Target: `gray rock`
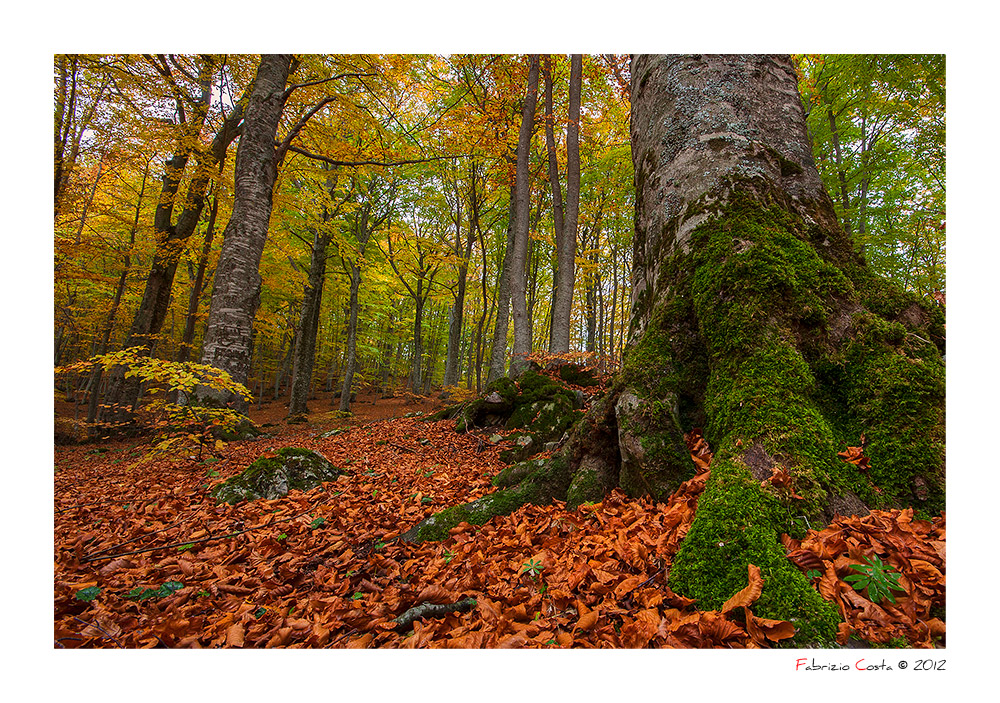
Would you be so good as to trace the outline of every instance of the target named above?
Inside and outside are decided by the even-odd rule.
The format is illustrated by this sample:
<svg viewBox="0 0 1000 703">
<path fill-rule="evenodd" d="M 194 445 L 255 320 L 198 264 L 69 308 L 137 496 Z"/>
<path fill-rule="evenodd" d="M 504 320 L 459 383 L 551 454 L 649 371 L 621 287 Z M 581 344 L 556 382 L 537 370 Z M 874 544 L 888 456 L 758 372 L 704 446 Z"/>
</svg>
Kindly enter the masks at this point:
<svg viewBox="0 0 1000 703">
<path fill-rule="evenodd" d="M 217 501 L 234 504 L 247 500 L 283 498 L 292 489 L 306 491 L 319 485 L 323 482 L 336 480 L 342 472 L 319 453 L 309 449 L 289 447 L 277 450 L 275 456 L 258 459 L 243 472 L 215 486 L 209 494 Z"/>
</svg>

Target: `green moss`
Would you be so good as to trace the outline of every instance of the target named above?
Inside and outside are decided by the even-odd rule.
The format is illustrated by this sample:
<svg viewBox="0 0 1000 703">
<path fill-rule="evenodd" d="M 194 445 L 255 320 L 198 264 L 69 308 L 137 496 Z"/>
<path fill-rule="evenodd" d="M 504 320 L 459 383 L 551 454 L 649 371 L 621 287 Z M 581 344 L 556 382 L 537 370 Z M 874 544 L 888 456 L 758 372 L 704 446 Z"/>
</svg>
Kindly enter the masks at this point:
<svg viewBox="0 0 1000 703">
<path fill-rule="evenodd" d="M 217 427 L 213 428 L 213 436 L 226 442 L 240 441 L 255 438 L 263 433 L 253 422 L 248 419 L 242 419 L 235 428 Z"/>
<path fill-rule="evenodd" d="M 774 525 L 783 520 L 783 508 L 776 499 L 766 494 L 745 468 L 736 461 L 721 461 L 717 458 L 713 463 L 711 476 L 699 501 L 697 517 L 681 545 L 670 572 L 670 587 L 676 592 L 697 598 L 700 610 L 719 609 L 727 599 L 747 585 L 747 564 L 754 564 L 760 568 L 764 583 L 761 596 L 751 608 L 760 617 L 793 621 L 796 627 L 796 644 L 833 644 L 840 619 L 835 605 L 824 600 L 786 557 Z"/>
<path fill-rule="evenodd" d="M 529 370 L 524 372 L 518 379 L 517 383 L 518 389 L 518 394 L 514 402 L 517 407 L 528 406 L 542 400 L 549 400 L 559 396 L 565 396 L 572 404 L 573 398 L 573 392 L 548 377 Z"/>
<path fill-rule="evenodd" d="M 549 504 L 556 496 L 564 495 L 570 479 L 570 466 L 564 456 L 556 455 L 545 461 L 527 462 L 526 474 L 516 486 L 499 490 L 469 503 L 450 507 L 426 519 L 406 533 L 403 538 L 415 541 L 437 541 L 447 538 L 449 530 L 464 522 L 473 525 L 482 525 L 494 517 L 508 514 L 529 503 L 541 505 Z"/>
<path fill-rule="evenodd" d="M 587 502 L 598 502 L 603 500 L 607 488 L 603 483 L 597 471 L 592 468 L 581 466 L 576 471 L 567 492 L 566 502 L 568 508 L 572 510 Z"/>
<path fill-rule="evenodd" d="M 289 447 L 277 450 L 274 457 L 259 458 L 241 473 L 215 486 L 210 494 L 216 501 L 235 504 L 245 500 L 264 498 L 272 499 L 286 495 L 290 490 L 310 490 L 325 481 L 335 480 L 341 472 L 316 451 L 302 448 Z"/>
<path fill-rule="evenodd" d="M 941 468 L 944 457 L 944 427 L 945 367 L 934 347 L 910 337 L 899 323 L 885 323 L 869 315 L 845 353 L 843 400 L 852 411 L 845 425 L 845 431 L 854 438 L 864 434 L 867 440 L 865 452 L 871 459 L 870 480 L 882 489 L 881 503 L 914 505 L 933 514 L 944 509 L 945 487 Z"/>
<path fill-rule="evenodd" d="M 585 387 L 597 385 L 599 381 L 594 375 L 593 369 L 583 368 L 575 364 L 562 364 L 558 371 L 560 378 L 568 383 Z"/>
<path fill-rule="evenodd" d="M 675 560 L 670 579 L 675 591 L 698 599 L 700 607 L 717 607 L 746 584 L 747 563 L 759 565 L 766 581 L 756 614 L 796 621 L 798 642 L 832 641 L 838 619 L 836 610 L 821 598 L 785 556 L 778 535 L 794 530 L 796 517 L 822 518 L 833 496 L 855 495 L 870 505 L 878 500 L 871 481 L 854 466 L 841 462 L 835 454 L 845 446 L 843 432 L 850 422 L 832 422 L 825 412 L 834 404 L 825 383 L 843 378 L 847 366 L 856 371 L 874 363 L 879 367 L 861 376 L 869 386 L 895 382 L 875 377 L 886 369 L 867 357 L 856 359 L 825 341 L 826 324 L 839 301 L 854 296 L 851 280 L 822 257 L 810 243 L 808 228 L 785 210 L 761 203 L 757 197 L 737 191 L 727 207 L 692 233 L 693 270 L 689 291 L 700 334 L 705 341 L 710 373 L 704 393 L 706 435 L 715 452 L 711 479 L 700 499 L 696 518 Z M 803 499 L 794 499 L 763 483 L 771 466 L 757 466 L 755 476 L 739 458 L 739 446 L 752 444 L 793 477 L 794 489 Z M 903 326 L 885 321 L 872 327 L 885 344 L 899 344 L 907 333 Z M 856 409 L 841 409 L 842 418 L 850 418 Z"/>
</svg>

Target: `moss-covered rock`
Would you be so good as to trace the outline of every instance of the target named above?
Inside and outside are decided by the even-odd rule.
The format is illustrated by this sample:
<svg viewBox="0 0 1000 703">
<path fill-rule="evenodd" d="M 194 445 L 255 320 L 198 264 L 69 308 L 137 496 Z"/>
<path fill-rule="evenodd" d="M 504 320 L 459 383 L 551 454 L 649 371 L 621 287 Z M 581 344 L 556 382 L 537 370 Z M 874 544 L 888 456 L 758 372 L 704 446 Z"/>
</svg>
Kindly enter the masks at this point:
<svg viewBox="0 0 1000 703">
<path fill-rule="evenodd" d="M 570 363 L 559 365 L 558 373 L 561 379 L 572 385 L 588 387 L 598 385 L 600 381 L 598 379 L 593 368 L 584 367 Z"/>
<path fill-rule="evenodd" d="M 250 440 L 256 439 L 265 433 L 248 418 L 245 418 L 233 427 L 229 428 L 217 426 L 213 430 L 213 435 L 216 439 L 220 439 L 227 442 Z"/>
<path fill-rule="evenodd" d="M 240 474 L 224 481 L 213 488 L 210 494 L 216 501 L 234 504 L 247 500 L 265 499 L 275 499 L 283 496 L 293 489 L 305 491 L 314 488 L 323 482 L 336 480 L 343 472 L 314 450 L 290 447 L 277 450 L 275 456 L 258 459 Z"/>
</svg>

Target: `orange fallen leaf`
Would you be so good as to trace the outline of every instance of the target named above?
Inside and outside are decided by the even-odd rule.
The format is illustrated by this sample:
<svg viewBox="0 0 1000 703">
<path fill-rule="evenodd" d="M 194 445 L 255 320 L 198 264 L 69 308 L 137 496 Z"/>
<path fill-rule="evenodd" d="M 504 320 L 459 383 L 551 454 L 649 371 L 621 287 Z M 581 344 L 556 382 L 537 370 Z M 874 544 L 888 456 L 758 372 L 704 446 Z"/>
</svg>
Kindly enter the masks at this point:
<svg viewBox="0 0 1000 703">
<path fill-rule="evenodd" d="M 244 642 L 245 632 L 242 623 L 236 622 L 229 627 L 226 632 L 226 646 L 231 647 L 240 648 L 244 646 Z"/>
<path fill-rule="evenodd" d="M 589 631 L 595 626 L 599 617 L 599 610 L 591 610 L 580 617 L 577 622 L 576 627 L 577 630 Z"/>
<path fill-rule="evenodd" d="M 763 586 L 763 579 L 760 573 L 760 568 L 753 564 L 748 564 L 748 586 L 735 594 L 724 603 L 721 610 L 722 613 L 727 613 L 737 607 L 751 605 L 760 596 Z"/>
<path fill-rule="evenodd" d="M 744 612 L 746 617 L 747 631 L 754 642 L 758 644 L 764 644 L 765 639 L 775 642 L 793 637 L 795 633 L 795 627 L 791 622 L 774 619 L 766 619 L 755 616 L 748 607 L 744 607 Z"/>
</svg>

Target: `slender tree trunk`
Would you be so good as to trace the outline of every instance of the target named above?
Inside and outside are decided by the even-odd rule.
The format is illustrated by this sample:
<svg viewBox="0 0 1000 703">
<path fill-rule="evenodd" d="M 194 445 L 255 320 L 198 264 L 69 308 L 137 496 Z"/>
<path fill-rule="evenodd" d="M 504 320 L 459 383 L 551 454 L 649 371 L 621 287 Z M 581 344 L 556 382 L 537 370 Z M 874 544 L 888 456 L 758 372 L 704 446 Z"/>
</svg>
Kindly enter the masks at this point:
<svg viewBox="0 0 1000 703">
<path fill-rule="evenodd" d="M 64 176 L 66 169 L 65 158 L 66 144 L 75 109 L 77 58 L 59 54 L 57 58 L 60 74 L 55 109 L 54 132 L 54 216 L 58 216 L 62 193 L 65 181 Z"/>
<path fill-rule="evenodd" d="M 330 234 L 316 232 L 314 235 L 308 280 L 305 290 L 295 350 L 289 408 L 289 416 L 308 413 L 307 402 L 312 380 L 315 358 L 317 333 L 319 325 L 321 303 L 326 271 L 327 249 L 330 242 Z"/>
<path fill-rule="evenodd" d="M 202 363 L 227 371 L 234 380 L 241 383 L 247 382 L 252 352 L 253 322 L 259 303 L 261 279 L 258 269 L 268 230 L 276 171 L 275 136 L 286 98 L 285 90 L 291 59 L 289 54 L 262 55 L 246 113 L 244 130 L 237 151 L 235 167 L 235 197 L 233 211 L 224 233 L 202 353 Z M 243 412 L 247 410 L 247 401 L 232 398 L 221 399 Z"/>
<path fill-rule="evenodd" d="M 530 184 L 529 155 L 537 95 L 539 55 L 531 55 L 526 94 L 522 111 L 522 119 L 517 150 L 514 241 L 510 273 L 511 302 L 514 334 L 513 356 L 509 375 L 516 378 L 527 366 L 527 357 L 531 351 L 531 320 L 528 314 L 526 295 L 526 271 L 529 237 Z"/>
<path fill-rule="evenodd" d="M 548 176 L 551 189 L 551 198 L 553 214 L 553 225 L 556 254 L 553 281 L 553 295 L 548 336 L 550 353 L 556 353 L 553 335 L 558 326 L 551 321 L 557 310 L 561 310 L 561 302 L 559 297 L 561 293 L 559 267 L 562 263 L 560 248 L 565 236 L 565 225 L 562 192 L 558 166 L 557 149 L 554 134 L 554 122 L 552 88 L 552 64 L 551 55 L 546 55 L 543 63 L 544 85 L 544 104 L 545 140 L 547 156 Z"/>
<path fill-rule="evenodd" d="M 460 349 L 468 270 L 467 263 L 462 263 L 459 268 L 459 276 L 456 286 L 455 298 L 449 314 L 448 335 L 448 341 L 445 372 L 443 380 L 443 386 L 453 386 L 458 385 L 460 365 Z"/>
<path fill-rule="evenodd" d="M 564 228 L 556 231 L 556 254 L 557 264 L 553 289 L 552 316 L 552 328 L 550 352 L 554 354 L 568 353 L 575 272 L 575 262 L 580 190 L 579 124 L 580 120 L 580 100 L 582 76 L 582 55 L 574 54 L 571 58 L 571 69 L 569 87 L 569 117 L 567 125 L 567 196 Z"/>
<path fill-rule="evenodd" d="M 456 187 L 455 237 L 453 250 L 459 259 L 454 300 L 449 317 L 448 342 L 444 377 L 442 382 L 443 386 L 456 386 L 459 380 L 460 370 L 460 351 L 469 263 L 474 242 L 478 215 L 478 197 L 476 163 L 470 165 L 469 182 L 469 201 L 468 233 L 463 247 L 461 237 L 461 197 Z"/>
<path fill-rule="evenodd" d="M 514 249 L 514 236 L 516 213 L 516 187 L 512 186 L 510 190 L 510 196 L 508 210 L 508 224 L 503 261 L 497 286 L 496 301 L 497 316 L 492 340 L 490 366 L 486 382 L 489 383 L 505 375 L 507 355 L 507 339 L 510 317 L 511 284 Z"/>
<path fill-rule="evenodd" d="M 191 289 L 185 323 L 185 328 L 178 354 L 177 361 L 186 362 L 191 356 L 198 310 L 206 281 L 205 280 L 211 248 L 214 238 L 219 202 L 219 181 L 217 180 L 202 249 L 199 256 L 195 277 Z M 221 178 L 224 167 L 224 158 L 219 165 L 219 178 Z"/>
<path fill-rule="evenodd" d="M 82 241 L 82 235 L 85 228 L 89 213 L 89 209 L 93 203 L 98 185 L 103 172 L 104 163 L 102 154 L 99 158 L 98 169 L 90 189 L 80 217 L 80 221 L 76 230 L 75 239 L 75 244 L 80 245 Z"/>
<path fill-rule="evenodd" d="M 346 358 L 344 368 L 344 373 L 339 406 L 339 412 L 349 412 L 350 408 L 353 379 L 356 369 L 356 355 L 359 301 L 358 297 L 361 280 L 361 271 L 359 263 L 354 263 L 351 272 L 348 311 L 348 321 L 346 347 Z"/>
<path fill-rule="evenodd" d="M 357 366 L 357 338 L 359 298 L 359 292 L 361 281 L 361 269 L 360 262 L 364 254 L 376 223 L 370 221 L 371 203 L 366 203 L 355 217 L 355 235 L 358 247 L 357 256 L 350 270 L 350 290 L 348 308 L 348 326 L 344 368 L 344 376 L 339 407 L 340 412 L 349 412 L 353 381 Z"/>
<path fill-rule="evenodd" d="M 832 106 L 828 105 L 827 110 L 828 119 L 831 132 L 831 138 L 834 149 L 835 161 L 838 180 L 842 211 L 840 220 L 843 227 L 849 235 L 852 230 L 852 222 L 849 193 L 847 184 L 845 168 L 839 132 Z"/>
<path fill-rule="evenodd" d="M 423 351 L 423 318 L 425 298 L 423 290 L 423 279 L 417 281 L 414 298 L 415 308 L 413 330 L 413 353 L 410 377 L 410 387 L 413 393 L 420 393 L 421 374 Z"/>
<path fill-rule="evenodd" d="M 116 287 L 108 317 L 99 347 L 96 351 L 97 354 L 105 354 L 108 350 L 111 336 L 117 315 L 124 293 L 131 266 L 131 254 L 134 247 L 148 174 L 150 161 L 147 161 L 137 201 L 132 225 L 130 229 L 128 249 L 124 257 L 123 268 Z M 87 417 L 87 423 L 91 425 L 99 420 L 99 399 L 101 395 L 100 391 L 103 370 L 98 366 L 94 371 L 91 383 L 91 393 Z"/>
</svg>

